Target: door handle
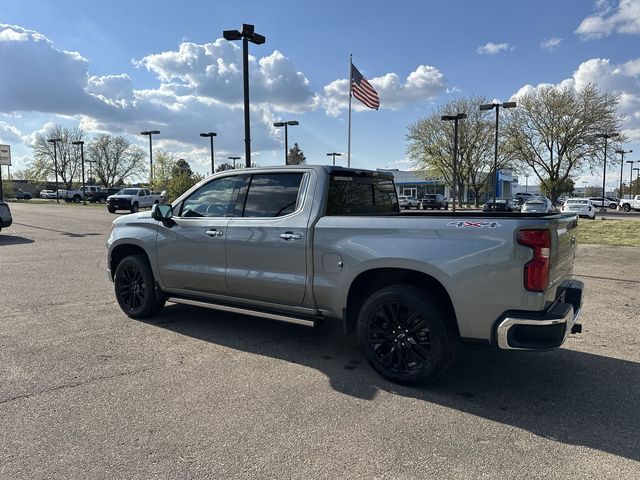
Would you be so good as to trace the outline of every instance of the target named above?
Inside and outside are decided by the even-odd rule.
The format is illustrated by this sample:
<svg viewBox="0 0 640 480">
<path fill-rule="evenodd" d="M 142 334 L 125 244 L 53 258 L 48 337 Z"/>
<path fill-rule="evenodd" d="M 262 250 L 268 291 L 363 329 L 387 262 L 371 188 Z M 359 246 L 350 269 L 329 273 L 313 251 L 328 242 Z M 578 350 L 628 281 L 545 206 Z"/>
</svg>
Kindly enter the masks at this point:
<svg viewBox="0 0 640 480">
<path fill-rule="evenodd" d="M 207 235 L 211 237 L 216 237 L 223 236 L 223 231 L 219 230 L 213 229 L 212 230 L 208 230 L 204 233 Z"/>
<path fill-rule="evenodd" d="M 280 238 L 284 239 L 285 240 L 294 240 L 301 239 L 303 234 L 290 232 L 285 232 L 285 233 L 280 234 Z"/>
</svg>

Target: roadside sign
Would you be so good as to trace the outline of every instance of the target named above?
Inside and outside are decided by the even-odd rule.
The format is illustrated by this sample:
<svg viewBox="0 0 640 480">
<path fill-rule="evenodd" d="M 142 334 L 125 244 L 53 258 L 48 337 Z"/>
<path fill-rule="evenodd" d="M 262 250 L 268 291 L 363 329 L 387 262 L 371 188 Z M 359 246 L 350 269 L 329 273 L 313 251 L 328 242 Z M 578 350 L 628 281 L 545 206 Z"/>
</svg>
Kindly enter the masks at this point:
<svg viewBox="0 0 640 480">
<path fill-rule="evenodd" d="M 4 165 L 11 166 L 11 154 L 10 145 L 6 145 L 0 144 L 0 165 Z"/>
</svg>

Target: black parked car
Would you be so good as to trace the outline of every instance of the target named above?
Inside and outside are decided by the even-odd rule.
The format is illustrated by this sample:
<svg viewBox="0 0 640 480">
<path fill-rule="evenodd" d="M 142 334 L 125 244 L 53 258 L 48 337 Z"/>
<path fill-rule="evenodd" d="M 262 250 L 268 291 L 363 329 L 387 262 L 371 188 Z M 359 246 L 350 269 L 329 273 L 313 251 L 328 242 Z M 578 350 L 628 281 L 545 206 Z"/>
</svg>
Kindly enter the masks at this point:
<svg viewBox="0 0 640 480">
<path fill-rule="evenodd" d="M 499 198 L 495 200 L 492 199 L 483 205 L 482 212 L 511 212 L 518 211 L 519 207 L 515 204 L 513 200 L 509 199 L 503 199 Z"/>
<path fill-rule="evenodd" d="M 420 208 L 425 210 L 428 209 L 448 209 L 448 204 L 444 196 L 440 194 L 425 194 L 420 201 Z"/>
</svg>

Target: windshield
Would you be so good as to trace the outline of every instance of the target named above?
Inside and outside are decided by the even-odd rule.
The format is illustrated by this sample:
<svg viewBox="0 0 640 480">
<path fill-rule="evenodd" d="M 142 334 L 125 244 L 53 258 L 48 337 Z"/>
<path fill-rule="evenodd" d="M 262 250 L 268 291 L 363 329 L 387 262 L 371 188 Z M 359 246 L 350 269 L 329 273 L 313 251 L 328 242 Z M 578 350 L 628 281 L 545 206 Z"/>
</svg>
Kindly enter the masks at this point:
<svg viewBox="0 0 640 480">
<path fill-rule="evenodd" d="M 126 188 L 128 189 L 123 189 L 118 192 L 119 195 L 137 195 L 138 193 L 138 189 Z"/>
</svg>

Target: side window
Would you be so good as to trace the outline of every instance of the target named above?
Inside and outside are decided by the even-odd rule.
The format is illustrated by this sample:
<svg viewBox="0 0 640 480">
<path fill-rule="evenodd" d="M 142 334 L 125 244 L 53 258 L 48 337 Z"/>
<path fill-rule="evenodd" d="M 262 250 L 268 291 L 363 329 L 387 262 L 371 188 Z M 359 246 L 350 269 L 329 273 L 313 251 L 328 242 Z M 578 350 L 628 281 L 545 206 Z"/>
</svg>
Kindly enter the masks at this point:
<svg viewBox="0 0 640 480">
<path fill-rule="evenodd" d="M 144 195 L 148 195 L 146 196 L 150 195 L 150 194 L 149 190 L 145 189 L 144 191 Z"/>
<path fill-rule="evenodd" d="M 295 212 L 298 201 L 298 194 L 304 173 L 271 173 L 269 174 L 257 174 L 253 175 L 248 189 L 243 216 L 246 217 L 279 217 Z"/>
<path fill-rule="evenodd" d="M 239 176 L 230 176 L 217 179 L 209 182 L 191 194 L 188 198 L 183 201 L 180 216 L 185 217 L 223 217 L 232 215 L 233 209 L 237 195 L 236 186 L 239 180 Z"/>
</svg>

